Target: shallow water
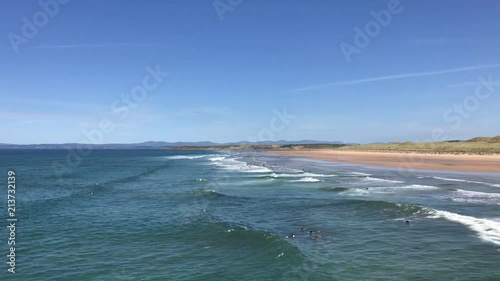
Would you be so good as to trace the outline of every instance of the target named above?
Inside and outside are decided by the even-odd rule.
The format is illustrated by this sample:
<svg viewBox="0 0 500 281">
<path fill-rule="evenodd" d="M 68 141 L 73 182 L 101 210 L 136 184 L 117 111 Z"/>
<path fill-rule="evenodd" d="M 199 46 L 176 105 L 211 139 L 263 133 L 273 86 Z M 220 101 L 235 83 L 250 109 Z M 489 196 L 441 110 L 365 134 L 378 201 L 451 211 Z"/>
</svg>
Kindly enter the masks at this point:
<svg viewBox="0 0 500 281">
<path fill-rule="evenodd" d="M 232 152 L 124 150 L 94 151 L 75 168 L 58 176 L 51 167 L 54 161 L 64 162 L 67 152 L 54 150 L 8 151 L 2 150 L 0 158 L 4 182 L 8 168 L 16 171 L 18 216 L 16 273 L 14 277 L 7 275 L 7 266 L 4 262 L 3 274 L 14 280 L 500 280 L 500 175 L 421 171 L 399 171 L 245 152 Z M 306 231 L 298 231 L 299 226 L 321 231 L 315 241 Z M 7 230 L 2 226 L 2 252 L 7 253 Z M 6 195 L 0 211 L 6 215 Z M 285 237 L 291 234 L 297 235 L 293 240 Z"/>
</svg>

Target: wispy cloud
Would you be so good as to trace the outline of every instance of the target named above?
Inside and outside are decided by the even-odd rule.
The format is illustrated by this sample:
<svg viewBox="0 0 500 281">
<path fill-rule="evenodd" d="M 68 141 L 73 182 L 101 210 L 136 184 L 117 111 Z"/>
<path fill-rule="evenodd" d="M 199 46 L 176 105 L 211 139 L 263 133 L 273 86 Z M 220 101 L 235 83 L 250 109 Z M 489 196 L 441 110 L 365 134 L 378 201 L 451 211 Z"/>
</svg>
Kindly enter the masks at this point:
<svg viewBox="0 0 500 281">
<path fill-rule="evenodd" d="M 383 76 L 368 78 L 352 80 L 331 82 L 331 83 L 313 85 L 295 89 L 292 91 L 304 91 L 316 89 L 323 88 L 338 86 L 353 85 L 380 81 L 389 80 L 401 79 L 408 78 L 426 76 L 431 76 L 447 74 L 452 73 L 469 71 L 473 70 L 489 68 L 500 67 L 500 63 L 495 64 L 480 65 L 449 69 L 435 71 L 423 72 L 401 74 L 395 75 Z"/>
<path fill-rule="evenodd" d="M 34 48 L 45 49 L 61 49 L 82 48 L 98 48 L 121 47 L 163 47 L 167 45 L 161 44 L 140 43 L 136 43 L 124 42 L 122 43 L 108 43 L 86 44 L 70 44 L 48 45 L 43 45 L 37 46 Z"/>
<path fill-rule="evenodd" d="M 481 84 L 480 82 L 471 82 L 467 81 L 460 84 L 456 84 L 448 85 L 448 87 L 453 88 L 471 87 L 475 87 Z M 494 81 L 487 83 L 488 86 L 497 87 L 495 86 L 500 86 L 500 81 Z"/>
</svg>

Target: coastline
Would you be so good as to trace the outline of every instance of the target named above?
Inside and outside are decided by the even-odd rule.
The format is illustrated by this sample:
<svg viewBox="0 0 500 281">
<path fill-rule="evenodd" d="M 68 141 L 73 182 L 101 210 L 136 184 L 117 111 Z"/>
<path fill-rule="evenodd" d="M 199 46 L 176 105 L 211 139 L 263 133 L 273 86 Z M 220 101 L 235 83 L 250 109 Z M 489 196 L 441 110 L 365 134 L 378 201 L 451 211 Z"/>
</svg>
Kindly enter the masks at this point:
<svg viewBox="0 0 500 281">
<path fill-rule="evenodd" d="M 370 152 L 324 149 L 309 149 L 305 150 L 274 150 L 265 152 L 270 154 L 286 156 L 305 157 L 312 159 L 334 162 L 341 162 L 353 164 L 357 164 L 398 168 L 409 169 L 413 169 L 474 172 L 493 172 L 500 173 L 500 155 L 467 155 L 445 154 L 430 154 L 387 152 Z"/>
</svg>

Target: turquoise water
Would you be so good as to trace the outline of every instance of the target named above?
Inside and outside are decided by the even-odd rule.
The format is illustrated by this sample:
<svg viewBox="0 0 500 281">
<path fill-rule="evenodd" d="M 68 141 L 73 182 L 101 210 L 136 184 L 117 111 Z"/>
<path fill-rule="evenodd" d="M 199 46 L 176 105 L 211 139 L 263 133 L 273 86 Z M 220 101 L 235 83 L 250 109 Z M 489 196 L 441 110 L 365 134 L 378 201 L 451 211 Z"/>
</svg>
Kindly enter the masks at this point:
<svg viewBox="0 0 500 281">
<path fill-rule="evenodd" d="M 125 150 L 94 151 L 77 166 L 61 175 L 56 174 L 52 168 L 53 161 L 64 163 L 67 152 L 54 150 L 2 150 L 0 154 L 4 195 L 0 201 L 2 217 L 6 219 L 7 193 L 7 170 L 15 170 L 17 187 L 16 275 L 7 272 L 7 229 L 2 227 L 0 243 L 4 261 L 0 274 L 1 280 L 500 280 L 500 174 L 471 174 L 444 172 L 398 172 L 393 170 L 265 155 L 251 152 L 233 152 Z M 321 231 L 314 241 L 307 230 Z M 295 233 L 294 240 L 286 237 Z M 306 231 L 298 231 L 302 225 Z"/>
</svg>

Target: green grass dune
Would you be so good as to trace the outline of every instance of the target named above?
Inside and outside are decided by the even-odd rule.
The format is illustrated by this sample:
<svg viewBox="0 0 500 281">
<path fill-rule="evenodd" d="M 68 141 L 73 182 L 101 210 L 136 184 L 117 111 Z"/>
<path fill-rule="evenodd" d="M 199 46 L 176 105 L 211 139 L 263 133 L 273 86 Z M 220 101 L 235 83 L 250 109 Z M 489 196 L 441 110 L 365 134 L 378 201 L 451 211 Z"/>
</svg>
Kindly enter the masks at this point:
<svg viewBox="0 0 500 281">
<path fill-rule="evenodd" d="M 460 154 L 483 155 L 493 155 L 500 154 L 500 135 L 493 137 L 478 137 L 465 141 L 426 142 L 420 143 L 409 142 L 399 143 L 375 144 L 356 145 L 338 144 L 311 144 L 289 145 L 235 145 L 205 146 L 201 147 L 190 146 L 176 147 L 175 149 L 221 150 L 293 150 L 316 149 L 330 149 L 346 151 L 384 152 L 388 152 L 438 154 Z"/>
<path fill-rule="evenodd" d="M 430 154 L 461 154 L 484 155 L 489 155 L 500 154 L 500 136 L 493 137 L 478 137 L 465 141 L 428 142 L 418 143 L 409 142 L 399 143 L 377 144 L 370 144 L 354 146 L 347 146 L 339 148 L 339 150 L 358 151 L 385 152 L 423 153 Z"/>
</svg>

